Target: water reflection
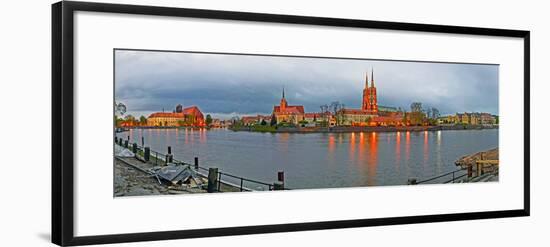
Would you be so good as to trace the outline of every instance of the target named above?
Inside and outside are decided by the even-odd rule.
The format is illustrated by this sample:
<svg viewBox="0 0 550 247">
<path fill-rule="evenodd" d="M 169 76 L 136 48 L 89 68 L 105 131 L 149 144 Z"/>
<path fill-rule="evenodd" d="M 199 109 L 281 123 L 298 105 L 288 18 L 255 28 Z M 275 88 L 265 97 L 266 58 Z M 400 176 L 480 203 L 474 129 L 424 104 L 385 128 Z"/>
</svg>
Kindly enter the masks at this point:
<svg viewBox="0 0 550 247">
<path fill-rule="evenodd" d="M 401 132 L 397 132 L 396 134 L 395 147 L 395 151 L 394 149 L 395 155 L 395 159 L 396 169 L 399 169 L 401 158 Z"/>
<path fill-rule="evenodd" d="M 426 165 L 428 161 L 429 144 L 428 141 L 428 131 L 424 131 L 423 136 L 424 137 L 423 142 L 423 164 Z"/>
<path fill-rule="evenodd" d="M 369 150 L 368 171 L 368 176 L 367 185 L 375 185 L 376 183 L 376 176 L 378 160 L 378 136 L 376 132 L 372 132 L 371 135 L 369 145 Z"/>
<path fill-rule="evenodd" d="M 166 152 L 167 146 L 171 146 L 175 156 L 180 157 L 187 162 L 192 162 L 189 157 L 198 157 L 205 166 L 215 166 L 227 172 L 266 181 L 274 181 L 278 170 L 284 170 L 289 188 L 309 188 L 401 184 L 405 184 L 409 177 L 426 178 L 438 173 L 456 169 L 453 162 L 463 155 L 498 146 L 498 130 L 475 130 L 424 132 L 396 132 L 392 133 L 378 132 L 296 134 L 286 133 L 273 134 L 267 133 L 235 132 L 227 130 L 171 129 L 145 129 L 143 130 L 132 130 L 116 135 L 126 140 L 130 136 L 130 142 L 140 141 L 144 137 L 145 145 L 162 153 Z"/>
<path fill-rule="evenodd" d="M 408 130 L 405 135 L 405 163 L 408 167 L 409 164 L 410 154 L 410 133 Z"/>
<path fill-rule="evenodd" d="M 335 150 L 335 138 L 333 134 L 331 134 L 329 135 L 328 144 L 328 152 L 331 154 L 333 154 Z"/>
</svg>

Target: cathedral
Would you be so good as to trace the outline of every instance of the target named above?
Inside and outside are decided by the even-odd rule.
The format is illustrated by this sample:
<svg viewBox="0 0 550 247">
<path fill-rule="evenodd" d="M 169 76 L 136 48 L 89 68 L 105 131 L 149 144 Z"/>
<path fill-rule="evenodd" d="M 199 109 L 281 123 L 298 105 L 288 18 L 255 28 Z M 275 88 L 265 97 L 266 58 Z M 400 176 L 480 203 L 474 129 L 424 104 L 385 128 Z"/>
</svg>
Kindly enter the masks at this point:
<svg viewBox="0 0 550 247">
<path fill-rule="evenodd" d="M 368 72 L 366 73 L 362 98 L 362 104 L 361 109 L 357 109 L 345 108 L 340 111 L 338 125 L 351 126 L 396 126 L 403 125 L 403 114 L 393 107 L 378 106 L 377 89 L 375 85 L 374 75 L 374 71 L 372 68 L 371 72 L 370 85 L 369 83 Z"/>
<path fill-rule="evenodd" d="M 287 122 L 297 125 L 302 122 L 313 123 L 318 122 L 327 117 L 331 126 L 335 125 L 340 126 L 399 126 L 404 125 L 403 113 L 396 108 L 392 107 L 378 106 L 377 89 L 375 85 L 374 75 L 374 71 L 372 68 L 370 80 L 366 71 L 363 91 L 361 108 L 344 108 L 339 110 L 335 114 L 331 112 L 321 113 L 305 113 L 303 105 L 288 105 L 283 88 L 282 96 L 279 105 L 274 105 L 272 115 L 275 118 L 277 123 Z"/>
<path fill-rule="evenodd" d="M 363 89 L 362 110 L 367 113 L 374 115 L 376 115 L 378 111 L 377 98 L 376 88 L 374 82 L 374 73 L 372 69 L 371 74 L 371 85 L 369 86 L 368 76 L 368 72 L 366 73 L 365 78 L 365 88 Z"/>
<path fill-rule="evenodd" d="M 305 116 L 304 107 L 301 105 L 288 105 L 285 96 L 284 88 L 283 88 L 281 101 L 279 105 L 274 106 L 272 115 L 276 118 L 276 122 L 279 123 L 286 122 L 294 124 L 298 124 L 299 122 L 304 120 Z"/>
</svg>

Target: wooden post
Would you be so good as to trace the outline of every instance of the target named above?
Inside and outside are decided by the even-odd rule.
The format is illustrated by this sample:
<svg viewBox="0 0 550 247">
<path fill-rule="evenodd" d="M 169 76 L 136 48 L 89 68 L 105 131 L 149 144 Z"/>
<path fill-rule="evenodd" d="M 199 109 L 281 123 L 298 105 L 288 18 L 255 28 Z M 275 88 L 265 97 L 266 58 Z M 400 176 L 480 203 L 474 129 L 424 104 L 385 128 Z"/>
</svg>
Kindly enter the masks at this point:
<svg viewBox="0 0 550 247">
<path fill-rule="evenodd" d="M 208 179 L 207 193 L 212 193 L 216 191 L 217 186 L 218 172 L 218 168 L 209 168 Z"/>
<path fill-rule="evenodd" d="M 137 154 L 137 143 L 133 143 L 132 146 L 132 150 L 134 154 Z"/>
<path fill-rule="evenodd" d="M 481 174 L 481 165 L 480 163 L 476 163 L 476 176 L 480 176 Z"/>
<path fill-rule="evenodd" d="M 276 181 L 273 185 L 274 190 L 284 190 L 284 185 L 283 183 L 278 181 L 277 183 Z"/>
<path fill-rule="evenodd" d="M 149 147 L 145 147 L 144 150 L 144 159 L 145 161 L 149 161 L 150 159 L 150 149 Z"/>
<path fill-rule="evenodd" d="M 168 148 L 168 154 L 172 154 L 171 150 L 172 152 L 171 147 L 172 146 L 168 146 L 167 150 Z"/>
<path fill-rule="evenodd" d="M 284 171 L 280 170 L 279 172 L 278 170 L 277 178 L 278 176 L 278 181 L 283 183 L 284 185 Z"/>
<path fill-rule="evenodd" d="M 118 139 L 115 135 L 114 139 L 115 143 L 118 143 Z"/>
<path fill-rule="evenodd" d="M 241 178 L 240 181 L 240 190 L 242 193 L 243 189 L 243 178 Z"/>
<path fill-rule="evenodd" d="M 119 140 L 119 145 L 122 146 L 123 145 L 122 140 L 123 142 L 123 138 L 119 138 L 118 142 Z"/>
<path fill-rule="evenodd" d="M 143 148 L 144 146 L 144 137 L 142 136 L 141 138 L 142 142 L 141 140 L 142 146 Z"/>
<path fill-rule="evenodd" d="M 199 162 L 198 157 L 194 157 L 194 165 L 196 170 L 200 169 L 199 168 Z"/>
<path fill-rule="evenodd" d="M 479 175 L 483 175 L 484 174 L 483 170 L 484 166 L 483 164 L 478 164 L 478 169 L 480 169 L 479 174 Z M 482 151 L 480 154 L 480 160 L 484 160 L 484 154 Z"/>
<path fill-rule="evenodd" d="M 124 145 L 125 148 L 128 148 L 129 147 L 128 143 L 129 145 L 129 141 L 127 140 L 125 140 Z"/>
<path fill-rule="evenodd" d="M 473 170 L 472 166 L 474 165 L 468 165 L 467 170 L 468 178 L 471 178 L 473 174 Z"/>
<path fill-rule="evenodd" d="M 221 190 L 221 186 L 222 182 L 221 184 L 222 178 L 221 180 L 222 174 L 223 173 L 218 173 L 219 175 L 217 181 L 217 191 L 220 192 Z"/>
<path fill-rule="evenodd" d="M 165 158 L 165 162 L 167 166 L 168 163 L 172 163 L 173 161 L 173 155 L 171 154 L 167 154 Z"/>
<path fill-rule="evenodd" d="M 277 178 L 278 182 L 282 184 L 282 188 L 284 191 L 284 172 L 283 170 L 279 170 L 277 174 Z M 274 185 L 276 191 L 278 185 Z"/>
</svg>

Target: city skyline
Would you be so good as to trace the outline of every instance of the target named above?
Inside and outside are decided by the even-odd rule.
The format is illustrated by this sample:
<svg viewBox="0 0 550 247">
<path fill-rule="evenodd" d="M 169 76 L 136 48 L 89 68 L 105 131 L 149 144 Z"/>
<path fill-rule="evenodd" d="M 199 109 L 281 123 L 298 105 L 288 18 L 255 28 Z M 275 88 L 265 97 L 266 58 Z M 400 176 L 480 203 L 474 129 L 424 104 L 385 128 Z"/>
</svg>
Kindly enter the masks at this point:
<svg viewBox="0 0 550 247">
<path fill-rule="evenodd" d="M 177 104 L 199 106 L 203 112 L 217 118 L 227 119 L 236 115 L 271 114 L 272 106 L 277 103 L 284 87 L 288 103 L 304 105 L 307 111 L 314 112 L 320 111 L 319 106 L 337 101 L 350 108 L 361 108 L 361 94 L 364 84 L 365 73 L 373 68 L 378 90 L 378 103 L 384 106 L 401 107 L 408 111 L 411 102 L 422 102 L 425 107 L 437 107 L 443 115 L 459 112 L 487 112 L 498 115 L 498 65 L 461 64 L 344 59 L 260 56 L 171 52 L 160 52 L 117 50 L 115 54 L 115 101 L 124 103 L 128 109 L 127 113 L 136 116 L 147 116 L 152 113 L 164 110 L 170 113 Z"/>
</svg>

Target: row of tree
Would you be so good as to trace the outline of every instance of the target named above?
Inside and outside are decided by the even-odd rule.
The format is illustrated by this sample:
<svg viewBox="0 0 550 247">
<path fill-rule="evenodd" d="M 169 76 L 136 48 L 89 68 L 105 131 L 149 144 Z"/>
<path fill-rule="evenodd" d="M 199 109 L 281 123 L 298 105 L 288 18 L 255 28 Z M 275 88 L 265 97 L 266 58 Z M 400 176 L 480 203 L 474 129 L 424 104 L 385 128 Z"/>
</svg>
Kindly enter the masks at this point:
<svg viewBox="0 0 550 247">
<path fill-rule="evenodd" d="M 147 118 L 143 116 L 140 116 L 139 119 L 136 119 L 133 115 L 129 114 L 123 117 L 120 117 L 116 115 L 114 117 L 115 124 L 117 127 L 121 127 L 122 125 L 137 126 L 146 126 L 147 124 Z"/>
<path fill-rule="evenodd" d="M 410 106 L 410 113 L 403 112 L 404 123 L 408 120 L 410 125 L 436 125 L 438 120 L 436 119 L 440 117 L 440 113 L 438 109 L 434 107 L 428 107 L 424 110 L 421 102 L 413 102 Z"/>
</svg>

